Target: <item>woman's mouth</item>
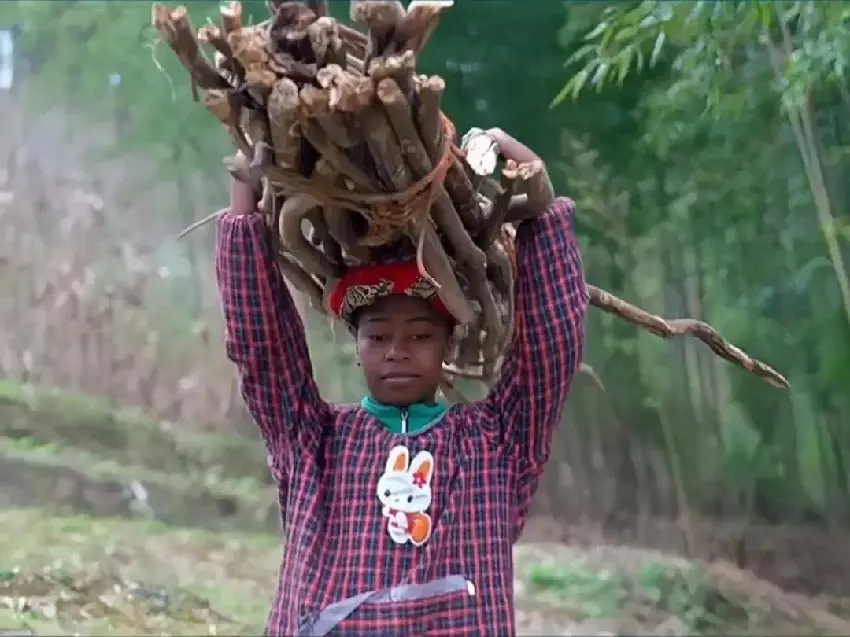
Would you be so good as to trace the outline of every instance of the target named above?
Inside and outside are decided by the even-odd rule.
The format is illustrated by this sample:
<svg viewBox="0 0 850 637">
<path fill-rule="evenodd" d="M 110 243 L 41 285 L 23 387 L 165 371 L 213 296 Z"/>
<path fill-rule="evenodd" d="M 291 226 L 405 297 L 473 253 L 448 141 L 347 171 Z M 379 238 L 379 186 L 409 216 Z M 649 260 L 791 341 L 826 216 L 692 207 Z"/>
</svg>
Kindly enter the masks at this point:
<svg viewBox="0 0 850 637">
<path fill-rule="evenodd" d="M 412 374 L 394 373 L 382 376 L 382 381 L 387 384 L 394 386 L 399 386 L 408 385 L 417 381 L 419 376 Z"/>
</svg>

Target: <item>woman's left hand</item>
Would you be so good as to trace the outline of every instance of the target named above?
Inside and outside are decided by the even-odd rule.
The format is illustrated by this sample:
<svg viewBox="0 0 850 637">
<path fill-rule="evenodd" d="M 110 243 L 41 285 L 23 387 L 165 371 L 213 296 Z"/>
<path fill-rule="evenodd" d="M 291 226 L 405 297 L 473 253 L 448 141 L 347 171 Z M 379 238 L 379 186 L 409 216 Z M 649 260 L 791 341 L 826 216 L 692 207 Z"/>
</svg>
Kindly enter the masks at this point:
<svg viewBox="0 0 850 637">
<path fill-rule="evenodd" d="M 539 162 L 543 170 L 543 174 L 536 178 L 529 180 L 527 184 L 528 190 L 528 196 L 526 202 L 520 207 L 526 209 L 519 216 L 524 219 L 533 218 L 547 209 L 555 199 L 554 189 L 544 163 L 538 154 L 509 134 L 499 128 L 493 128 L 486 131 L 487 135 L 497 143 L 500 155 L 506 160 L 511 160 L 520 164 L 534 162 Z"/>
<path fill-rule="evenodd" d="M 491 128 L 485 132 L 490 137 L 497 143 L 501 155 L 507 160 L 511 160 L 520 163 L 526 163 L 534 161 L 542 161 L 540 157 L 534 151 L 500 128 Z"/>
</svg>

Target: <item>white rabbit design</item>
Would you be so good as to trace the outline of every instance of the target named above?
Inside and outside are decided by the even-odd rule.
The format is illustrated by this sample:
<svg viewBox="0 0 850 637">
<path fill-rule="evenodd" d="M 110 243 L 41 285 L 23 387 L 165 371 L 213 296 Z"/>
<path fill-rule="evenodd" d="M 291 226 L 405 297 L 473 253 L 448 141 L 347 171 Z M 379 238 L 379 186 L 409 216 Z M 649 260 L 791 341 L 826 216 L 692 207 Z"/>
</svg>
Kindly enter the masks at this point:
<svg viewBox="0 0 850 637">
<path fill-rule="evenodd" d="M 388 532 L 393 541 L 400 545 L 409 542 L 416 546 L 422 546 L 430 537 L 432 525 L 432 518 L 425 512 L 431 505 L 431 483 L 434 467 L 434 458 L 428 451 L 420 451 L 409 463 L 409 450 L 404 446 L 396 446 L 390 451 L 384 474 L 378 480 L 377 495 L 382 505 L 382 515 L 388 519 L 387 526 Z"/>
</svg>

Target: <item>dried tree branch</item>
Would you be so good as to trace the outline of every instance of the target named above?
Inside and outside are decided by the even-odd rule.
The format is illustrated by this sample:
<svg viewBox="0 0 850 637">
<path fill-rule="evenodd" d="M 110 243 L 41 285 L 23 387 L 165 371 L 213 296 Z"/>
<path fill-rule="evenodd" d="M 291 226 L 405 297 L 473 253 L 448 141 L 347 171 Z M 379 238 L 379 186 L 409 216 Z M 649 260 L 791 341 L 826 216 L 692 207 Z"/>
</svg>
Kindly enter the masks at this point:
<svg viewBox="0 0 850 637">
<path fill-rule="evenodd" d="M 664 339 L 670 339 L 677 336 L 691 336 L 703 342 L 718 356 L 756 375 L 775 387 L 787 389 L 790 385 L 785 377 L 766 364 L 751 357 L 734 345 L 722 338 L 714 328 L 704 322 L 692 319 L 680 319 L 666 320 L 651 314 L 595 286 L 588 285 L 590 304 L 635 325 L 643 328 Z"/>
</svg>

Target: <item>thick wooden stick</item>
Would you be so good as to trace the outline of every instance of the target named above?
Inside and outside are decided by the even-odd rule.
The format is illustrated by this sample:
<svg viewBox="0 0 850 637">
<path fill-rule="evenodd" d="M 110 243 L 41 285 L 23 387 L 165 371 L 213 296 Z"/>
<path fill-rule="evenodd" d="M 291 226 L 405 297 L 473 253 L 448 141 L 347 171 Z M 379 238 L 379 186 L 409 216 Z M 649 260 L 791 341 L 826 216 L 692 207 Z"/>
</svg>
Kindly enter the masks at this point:
<svg viewBox="0 0 850 637">
<path fill-rule="evenodd" d="M 406 11 L 403 4 L 396 0 L 352 0 L 350 4 L 350 17 L 353 22 L 367 25 L 369 32 L 369 44 L 364 57 L 367 63 L 369 59 L 383 54 L 390 42 L 397 25 L 405 15 Z"/>
<path fill-rule="evenodd" d="M 409 51 L 415 54 L 419 54 L 437 27 L 442 16 L 453 4 L 452 0 L 415 0 L 407 7 L 407 14 L 400 21 L 396 27 L 392 45 L 393 50 L 398 52 Z"/>
<path fill-rule="evenodd" d="M 304 120 L 301 124 L 302 134 L 330 165 L 342 175 L 350 180 L 359 187 L 365 189 L 371 189 L 375 187 L 376 181 L 341 149 L 332 142 L 323 128 L 314 120 Z"/>
<path fill-rule="evenodd" d="M 300 291 L 305 294 L 308 299 L 310 306 L 315 310 L 320 312 L 323 311 L 323 297 L 321 288 L 315 279 L 304 270 L 301 265 L 292 260 L 291 255 L 284 253 L 280 253 L 277 262 L 278 267 L 282 275 L 287 279 Z"/>
<path fill-rule="evenodd" d="M 268 116 L 271 132 L 270 133 L 276 164 L 283 169 L 297 171 L 299 167 L 301 144 L 300 128 L 298 127 L 299 93 L 296 83 L 288 78 L 281 78 L 274 85 L 268 100 Z"/>
<path fill-rule="evenodd" d="M 475 319 L 476 313 L 470 302 L 466 298 L 451 264 L 430 221 L 425 224 L 422 237 L 423 245 L 423 261 L 425 269 L 439 282 L 440 286 L 438 293 L 446 307 L 460 324 L 469 324 Z"/>
<path fill-rule="evenodd" d="M 279 231 L 281 240 L 285 248 L 292 253 L 295 258 L 308 273 L 324 280 L 337 278 L 339 274 L 338 267 L 329 261 L 325 254 L 307 241 L 303 234 L 302 227 L 302 222 L 307 216 L 318 204 L 311 196 L 302 194 L 287 199 L 281 208 L 279 220 Z"/>
<path fill-rule="evenodd" d="M 344 259 L 340 262 L 346 265 L 363 265 L 369 262 L 371 256 L 369 247 L 359 245 L 359 237 L 355 229 L 354 216 L 360 214 L 354 211 L 346 210 L 338 206 L 323 205 L 322 210 L 324 223 L 330 237 L 344 253 Z M 314 178 L 328 184 L 328 188 L 335 189 L 343 187 L 342 183 L 344 179 L 326 158 L 322 158 L 316 163 Z"/>
<path fill-rule="evenodd" d="M 180 61 L 190 74 L 194 85 L 203 89 L 223 89 L 230 88 L 229 84 L 205 58 L 197 42 L 195 31 L 190 22 L 187 9 L 182 6 L 170 11 L 166 6 L 157 3 L 152 6 L 152 24 L 162 38 L 177 55 Z"/>
<path fill-rule="evenodd" d="M 362 136 L 353 126 L 349 126 L 344 113 L 332 112 L 330 108 L 330 90 L 308 85 L 302 88 L 300 93 L 302 107 L 308 115 L 314 119 L 324 131 L 330 143 L 340 149 L 350 149 L 362 142 Z M 344 100 L 348 95 L 342 95 Z"/>
<path fill-rule="evenodd" d="M 761 378 L 775 387 L 787 389 L 791 386 L 785 377 L 766 364 L 751 357 L 734 345 L 722 338 L 714 328 L 704 322 L 692 319 L 680 319 L 666 320 L 628 303 L 606 291 L 592 285 L 588 285 L 590 304 L 635 325 L 643 328 L 664 339 L 670 339 L 677 336 L 691 336 L 705 343 L 715 354 Z"/>
<path fill-rule="evenodd" d="M 410 115 L 410 106 L 396 83 L 390 78 L 381 81 L 378 86 L 378 95 L 387 112 L 392 127 L 400 143 L 406 162 L 410 167 L 415 179 L 419 179 L 430 173 L 434 166 L 414 125 Z M 445 233 L 455 252 L 457 259 L 467 264 L 477 272 L 483 273 L 486 260 L 484 253 L 475 245 L 462 223 L 461 219 L 444 187 L 440 184 L 435 186 L 434 204 L 431 212 L 440 228 Z"/>
<path fill-rule="evenodd" d="M 233 55 L 233 52 L 227 40 L 226 35 L 220 28 L 214 25 L 205 25 L 199 29 L 197 36 L 198 41 L 208 43 L 220 54 L 222 61 L 219 66 L 229 72 L 234 73 L 241 72 L 244 76 L 244 70 L 240 68 Z"/>
<path fill-rule="evenodd" d="M 469 233 L 473 236 L 477 235 L 483 222 L 483 213 L 475 187 L 468 175 L 460 158 L 455 153 L 443 184 L 455 205 L 456 209 Z"/>
<path fill-rule="evenodd" d="M 445 81 L 438 76 L 432 76 L 419 83 L 418 100 L 416 111 L 417 126 L 423 142 L 432 161 L 436 161 L 442 149 L 442 137 L 441 104 L 445 88 Z"/>
<path fill-rule="evenodd" d="M 515 163 L 510 160 L 502 172 L 501 186 L 502 190 L 493 201 L 490 215 L 486 220 L 477 241 L 478 245 L 486 250 L 501 234 L 502 226 L 505 222 L 509 204 L 516 186 L 517 170 Z"/>
<path fill-rule="evenodd" d="M 368 75 L 376 85 L 383 79 L 390 78 L 394 80 L 408 99 L 413 97 L 415 65 L 416 59 L 412 52 L 408 51 L 403 54 L 386 56 L 374 59 L 368 65 Z"/>
<path fill-rule="evenodd" d="M 414 101 L 416 125 L 425 148 L 433 164 L 439 161 L 443 146 L 444 125 L 441 110 L 441 103 L 446 83 L 438 76 L 432 76 L 418 82 L 419 91 Z M 477 234 L 481 220 L 481 211 L 477 201 L 475 189 L 466 174 L 458 156 L 453 156 L 444 184 L 464 225 L 470 233 Z"/>
<path fill-rule="evenodd" d="M 333 48 L 334 42 L 338 37 L 338 30 L 336 21 L 329 17 L 320 17 L 307 28 L 307 33 L 316 61 L 317 68 L 320 68 L 330 61 L 333 54 Z"/>
<path fill-rule="evenodd" d="M 463 262 L 470 270 L 470 283 L 484 315 L 487 336 L 486 347 L 494 350 L 502 336 L 499 318 L 494 299 L 486 280 L 485 266 L 486 258 L 483 252 L 476 246 L 463 226 L 451 200 L 442 184 L 435 184 L 433 203 L 431 213 L 440 228 L 444 233 L 455 252 L 458 261 Z M 409 104 L 395 81 L 387 77 L 378 84 L 378 96 L 385 108 L 390 122 L 400 143 L 404 157 L 415 178 L 419 179 L 431 172 L 434 167 L 412 121 Z"/>
</svg>

